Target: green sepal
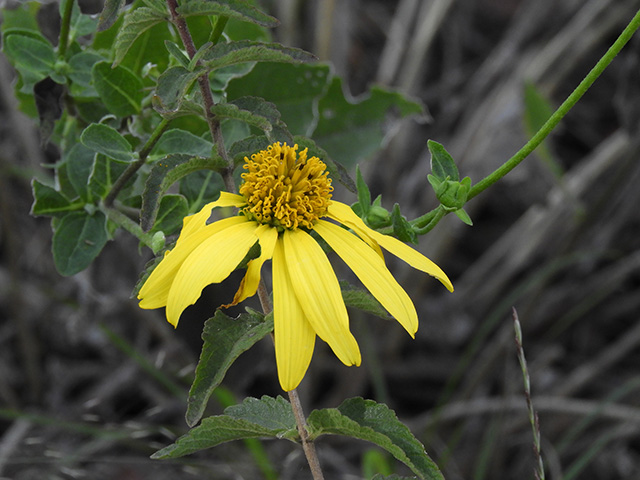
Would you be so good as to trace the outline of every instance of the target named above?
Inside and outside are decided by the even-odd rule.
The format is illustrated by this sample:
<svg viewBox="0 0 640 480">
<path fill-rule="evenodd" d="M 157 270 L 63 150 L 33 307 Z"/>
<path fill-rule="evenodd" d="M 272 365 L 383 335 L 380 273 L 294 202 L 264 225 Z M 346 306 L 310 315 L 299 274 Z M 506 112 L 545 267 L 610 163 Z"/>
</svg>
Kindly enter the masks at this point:
<svg viewBox="0 0 640 480">
<path fill-rule="evenodd" d="M 471 186 L 471 181 L 470 177 L 466 177 L 459 181 L 447 179 L 442 180 L 432 175 L 428 175 L 427 179 L 433 188 L 435 193 L 443 208 L 449 212 L 453 212 L 463 207 L 466 203 Z"/>
<path fill-rule="evenodd" d="M 83 202 L 71 202 L 67 197 L 57 190 L 50 186 L 43 183 L 36 179 L 32 180 L 32 187 L 33 195 L 35 200 L 31 209 L 31 214 L 35 216 L 55 216 L 66 215 L 69 211 L 77 210 L 82 207 Z"/>
<path fill-rule="evenodd" d="M 399 204 L 395 203 L 391 213 L 391 221 L 393 228 L 394 235 L 403 242 L 409 242 L 414 244 L 418 244 L 418 235 L 409 221 L 401 214 Z"/>
<path fill-rule="evenodd" d="M 98 19 L 97 30 L 99 33 L 109 28 L 117 21 L 120 11 L 125 4 L 125 0 L 105 0 L 103 10 L 102 10 Z"/>
<path fill-rule="evenodd" d="M 275 18 L 262 12 L 246 1 L 232 0 L 220 0 L 216 1 L 202 0 L 186 0 L 180 4 L 177 12 L 184 16 L 199 15 L 211 15 L 222 16 L 252 23 L 265 27 L 275 27 L 279 25 L 279 21 Z"/>
<path fill-rule="evenodd" d="M 459 174 L 458 169 L 452 157 L 440 143 L 428 139 L 427 146 L 431 154 L 431 161 L 430 159 L 432 173 L 436 178 L 442 181 L 448 178 L 450 180 L 455 181 L 459 181 Z"/>
<path fill-rule="evenodd" d="M 466 224 L 470 226 L 473 226 L 473 222 L 468 214 L 463 208 L 454 211 L 454 212 L 458 218 Z"/>
<path fill-rule="evenodd" d="M 186 421 L 189 426 L 194 426 L 202 417 L 210 397 L 215 389 L 222 381 L 228 369 L 239 356 L 273 330 L 273 315 L 264 316 L 252 310 L 248 313 L 244 313 L 235 318 L 231 318 L 218 309 L 215 316 L 205 322 L 202 338 L 204 342 L 199 362 L 196 368 L 195 377 L 189 393 Z"/>
<path fill-rule="evenodd" d="M 240 63 L 253 62 L 273 62 L 302 63 L 316 60 L 315 56 L 303 50 L 296 48 L 288 47 L 275 43 L 267 43 L 244 40 L 225 43 L 218 43 L 214 45 L 210 44 L 204 46 L 201 58 L 202 68 L 206 70 L 212 70 Z"/>
<path fill-rule="evenodd" d="M 114 65 L 118 65 L 124 58 L 126 54 L 137 38 L 149 29 L 157 24 L 168 20 L 166 12 L 160 12 L 157 8 L 140 7 L 124 13 L 124 22 L 119 32 L 114 45 L 115 54 Z"/>
<path fill-rule="evenodd" d="M 182 224 L 183 218 L 188 215 L 188 203 L 184 196 L 176 194 L 163 195 L 159 203 L 158 210 L 153 226 L 150 230 L 151 233 L 157 233 L 161 232 L 166 236 L 174 233 L 181 228 Z"/>
<path fill-rule="evenodd" d="M 101 251 L 108 240 L 107 225 L 107 217 L 100 211 L 96 211 L 90 214 L 84 211 L 75 211 L 67 214 L 56 223 L 52 244 L 52 249 L 55 266 L 60 274 L 66 276 L 73 275 L 87 268 Z"/>
<path fill-rule="evenodd" d="M 151 458 L 156 459 L 176 458 L 209 448 L 229 441 L 250 438 L 267 438 L 294 439 L 298 436 L 295 420 L 290 403 L 280 396 L 275 398 L 264 396 L 259 399 L 249 397 L 242 404 L 227 407 L 222 415 L 205 418 L 200 425 L 192 429 L 186 434 L 182 436 L 173 444 L 168 446 L 153 454 Z"/>
<path fill-rule="evenodd" d="M 158 209 L 160 199 L 171 185 L 185 176 L 196 171 L 205 169 L 219 172 L 226 168 L 226 163 L 220 157 L 207 158 L 194 156 L 183 154 L 171 154 L 155 163 L 146 182 L 144 191 L 142 195 L 141 222 L 141 226 L 144 231 L 149 231 L 154 224 Z"/>
<path fill-rule="evenodd" d="M 374 296 L 367 290 L 353 285 L 346 281 L 340 280 L 339 282 L 343 299 L 346 306 L 351 308 L 355 308 L 374 315 L 386 320 L 391 320 L 392 318 L 386 310 Z"/>
<path fill-rule="evenodd" d="M 92 77 L 95 88 L 102 101 L 109 111 L 119 117 L 127 117 L 141 112 L 141 105 L 143 97 L 143 84 L 141 79 L 129 69 L 119 65 L 114 67 L 107 61 L 96 63 L 92 69 Z"/>
<path fill-rule="evenodd" d="M 116 130 L 108 125 L 100 124 L 90 124 L 82 133 L 80 137 L 81 143 L 86 147 L 97 153 L 101 153 L 107 157 L 119 162 L 128 163 L 134 160 L 138 156 L 133 150 L 131 144 Z"/>
<path fill-rule="evenodd" d="M 339 407 L 312 411 L 308 418 L 308 422 L 310 437 L 314 439 L 324 434 L 338 434 L 371 442 L 382 448 L 409 467 L 421 480 L 444 480 L 442 473 L 425 451 L 424 447 L 415 437 L 403 423 L 399 421 L 395 413 L 384 404 L 380 404 L 372 400 L 365 400 L 359 397 L 345 400 Z"/>
</svg>

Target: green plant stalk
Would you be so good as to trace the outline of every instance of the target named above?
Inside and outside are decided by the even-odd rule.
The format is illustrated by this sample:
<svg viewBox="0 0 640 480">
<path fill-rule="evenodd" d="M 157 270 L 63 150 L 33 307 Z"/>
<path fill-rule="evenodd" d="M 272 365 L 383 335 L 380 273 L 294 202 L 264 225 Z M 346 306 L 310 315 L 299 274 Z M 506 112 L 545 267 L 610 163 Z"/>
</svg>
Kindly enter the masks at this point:
<svg viewBox="0 0 640 480">
<path fill-rule="evenodd" d="M 139 224 L 128 216 L 112 206 L 108 207 L 105 204 L 102 209 L 103 213 L 107 216 L 109 220 L 113 222 L 133 235 L 142 243 L 154 251 L 153 243 L 153 235 L 148 233 L 144 232 Z"/>
<path fill-rule="evenodd" d="M 420 218 L 428 218 L 428 222 L 424 226 L 420 227 L 416 226 L 414 229 L 418 235 L 423 235 L 427 233 L 433 229 L 444 216 L 448 213 L 442 205 L 440 205 L 437 207 L 428 214 Z M 428 215 L 432 213 L 432 215 Z"/>
<path fill-rule="evenodd" d="M 126 170 L 117 178 L 104 200 L 104 204 L 108 209 L 112 208 L 115 200 L 117 196 L 124 186 L 145 163 L 147 157 L 170 123 L 170 120 L 163 118 L 151 134 L 149 138 L 138 154 L 139 158 L 128 166 Z"/>
<path fill-rule="evenodd" d="M 211 33 L 209 39 L 209 41 L 215 45 L 220 39 L 225 28 L 229 18 L 225 16 L 218 16 L 214 25 Z"/>
<path fill-rule="evenodd" d="M 593 84 L 631 38 L 640 25 L 640 9 L 614 43 L 575 89 L 538 131 L 518 152 L 492 173 L 473 186 L 469 192 L 468 201 L 501 179 L 518 165 L 539 146 L 564 117 Z"/>
<path fill-rule="evenodd" d="M 59 34 L 58 54 L 59 58 L 63 59 L 65 57 L 69 41 L 70 26 L 73 7 L 75 0 L 67 0 L 64 9 L 61 20 L 60 35 Z"/>
</svg>

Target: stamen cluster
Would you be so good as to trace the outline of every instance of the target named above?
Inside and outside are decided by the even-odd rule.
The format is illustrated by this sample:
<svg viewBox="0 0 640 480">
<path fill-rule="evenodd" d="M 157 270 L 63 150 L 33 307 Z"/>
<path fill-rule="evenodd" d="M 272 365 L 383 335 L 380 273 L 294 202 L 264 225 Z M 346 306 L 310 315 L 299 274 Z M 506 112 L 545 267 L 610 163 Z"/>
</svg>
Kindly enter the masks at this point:
<svg viewBox="0 0 640 480">
<path fill-rule="evenodd" d="M 247 200 L 247 206 L 242 209 L 245 216 L 258 222 L 288 229 L 296 229 L 300 227 L 311 229 L 318 219 L 326 214 L 333 189 L 325 164 L 315 156 L 307 158 L 307 149 L 297 153 L 298 145 L 291 147 L 286 144 L 276 143 L 261 151 L 252 155 L 250 159 L 246 157 L 244 168 L 246 172 L 241 175 L 244 181 L 239 191 Z"/>
</svg>

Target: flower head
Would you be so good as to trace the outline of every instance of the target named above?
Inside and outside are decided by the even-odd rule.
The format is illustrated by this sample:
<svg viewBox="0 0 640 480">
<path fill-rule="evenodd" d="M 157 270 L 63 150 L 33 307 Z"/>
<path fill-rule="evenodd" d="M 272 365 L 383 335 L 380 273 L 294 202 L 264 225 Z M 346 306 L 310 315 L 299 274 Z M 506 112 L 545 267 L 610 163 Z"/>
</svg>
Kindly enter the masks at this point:
<svg viewBox="0 0 640 480">
<path fill-rule="evenodd" d="M 260 271 L 265 261 L 272 259 L 275 352 L 280 383 L 285 392 L 296 388 L 305 374 L 312 357 L 316 335 L 326 342 L 345 365 L 360 365 L 361 357 L 358 345 L 349 328 L 349 319 L 337 278 L 325 253 L 308 231 L 313 230 L 339 255 L 383 306 L 413 337 L 418 327 L 417 313 L 411 300 L 386 267 L 381 247 L 405 261 L 413 267 L 437 278 L 452 292 L 453 288 L 446 275 L 437 265 L 404 243 L 369 228 L 347 205 L 331 199 L 332 186 L 325 164 L 315 157 L 307 158 L 307 150 L 297 151 L 297 145 L 292 146 L 276 144 L 247 158 L 239 195 L 222 191 L 218 200 L 208 204 L 198 213 L 184 219 L 182 231 L 175 246 L 153 271 L 139 291 L 140 306 L 147 309 L 166 307 L 167 320 L 175 326 L 185 308 L 196 302 L 205 286 L 223 281 L 238 265 L 257 241 L 260 246 L 260 255 L 248 263 L 246 273 L 233 300 L 235 304 L 256 293 L 260 279 Z M 238 207 L 241 215 L 206 224 L 214 207 Z M 332 222 L 343 224 L 350 231 Z"/>
</svg>

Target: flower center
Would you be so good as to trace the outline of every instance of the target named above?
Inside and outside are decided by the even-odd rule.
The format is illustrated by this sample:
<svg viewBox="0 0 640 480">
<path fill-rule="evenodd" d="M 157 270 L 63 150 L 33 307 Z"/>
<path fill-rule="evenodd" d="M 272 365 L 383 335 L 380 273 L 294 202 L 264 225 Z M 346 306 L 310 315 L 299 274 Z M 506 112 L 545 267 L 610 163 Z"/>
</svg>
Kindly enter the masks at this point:
<svg viewBox="0 0 640 480">
<path fill-rule="evenodd" d="M 315 156 L 307 158 L 307 149 L 297 153 L 298 144 L 291 147 L 286 144 L 274 143 L 268 148 L 252 155 L 250 160 L 245 156 L 245 172 L 241 175 L 244 180 L 239 191 L 247 200 L 247 206 L 241 209 L 246 216 L 259 222 L 289 229 L 301 227 L 311 229 L 317 220 L 326 214 L 333 189 L 325 164 Z"/>
</svg>

